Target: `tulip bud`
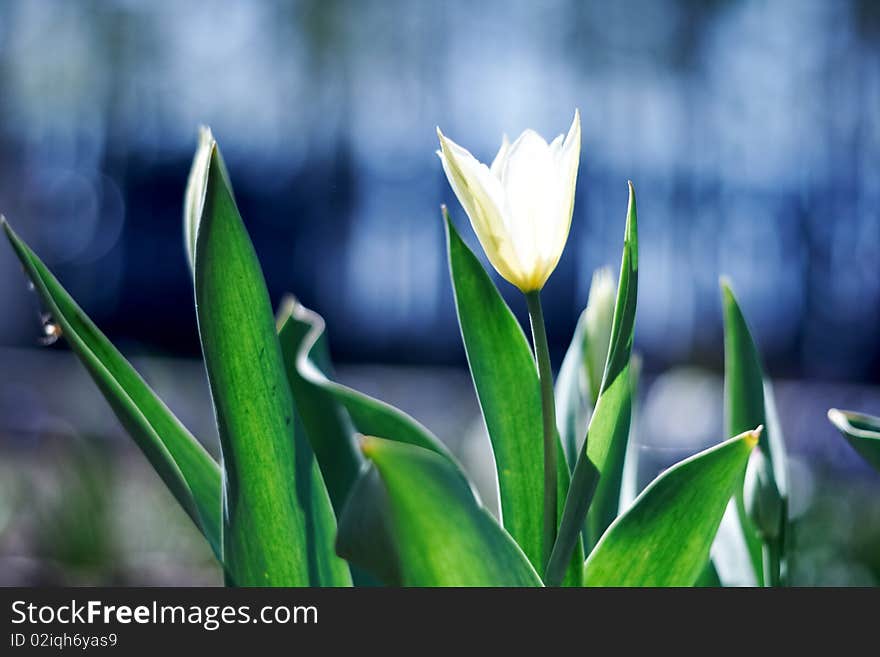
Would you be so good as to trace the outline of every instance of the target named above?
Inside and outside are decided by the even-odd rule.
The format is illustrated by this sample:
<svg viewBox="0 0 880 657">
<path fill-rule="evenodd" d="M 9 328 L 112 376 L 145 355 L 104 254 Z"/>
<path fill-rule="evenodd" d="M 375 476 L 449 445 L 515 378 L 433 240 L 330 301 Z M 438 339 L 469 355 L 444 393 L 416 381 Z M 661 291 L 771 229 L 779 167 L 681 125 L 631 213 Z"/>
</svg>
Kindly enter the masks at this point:
<svg viewBox="0 0 880 657">
<path fill-rule="evenodd" d="M 763 541 L 774 541 L 780 537 L 783 525 L 785 512 L 785 504 L 778 489 L 770 462 L 759 449 L 753 452 L 748 463 L 744 485 L 744 501 L 746 512 L 754 524 Z"/>
<path fill-rule="evenodd" d="M 507 280 L 525 293 L 541 289 L 558 263 L 567 240 L 571 222 L 580 152 L 580 119 L 577 110 L 567 136 L 560 135 L 549 144 L 533 130 L 526 130 L 511 145 L 505 138 L 490 168 L 481 163 L 470 153 L 437 130 L 441 148 L 438 153 L 448 179 L 493 267 Z"/>
<path fill-rule="evenodd" d="M 595 271 L 592 279 L 587 306 L 583 314 L 585 342 L 584 358 L 586 370 L 588 374 L 591 400 L 594 406 L 598 398 L 609 349 L 617 290 L 617 286 L 610 268 L 605 267 Z"/>
</svg>

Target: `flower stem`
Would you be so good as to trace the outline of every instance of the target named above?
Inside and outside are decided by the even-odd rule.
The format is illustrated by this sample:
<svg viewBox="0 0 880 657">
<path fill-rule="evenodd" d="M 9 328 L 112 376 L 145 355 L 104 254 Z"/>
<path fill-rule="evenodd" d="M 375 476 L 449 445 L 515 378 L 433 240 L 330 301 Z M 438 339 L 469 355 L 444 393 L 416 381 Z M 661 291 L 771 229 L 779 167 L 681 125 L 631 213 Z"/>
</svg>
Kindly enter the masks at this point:
<svg viewBox="0 0 880 657">
<path fill-rule="evenodd" d="M 542 555 L 542 565 L 546 569 L 556 539 L 557 527 L 557 464 L 555 407 L 552 372 L 545 326 L 539 290 L 525 293 L 529 313 L 536 360 L 539 376 L 542 402 L 544 470 L 544 505 Z"/>
<path fill-rule="evenodd" d="M 780 573 L 781 569 L 779 547 L 775 541 L 771 541 L 762 543 L 763 568 L 764 574 L 764 583 L 765 587 L 777 587 L 781 586 L 781 580 Z"/>
</svg>

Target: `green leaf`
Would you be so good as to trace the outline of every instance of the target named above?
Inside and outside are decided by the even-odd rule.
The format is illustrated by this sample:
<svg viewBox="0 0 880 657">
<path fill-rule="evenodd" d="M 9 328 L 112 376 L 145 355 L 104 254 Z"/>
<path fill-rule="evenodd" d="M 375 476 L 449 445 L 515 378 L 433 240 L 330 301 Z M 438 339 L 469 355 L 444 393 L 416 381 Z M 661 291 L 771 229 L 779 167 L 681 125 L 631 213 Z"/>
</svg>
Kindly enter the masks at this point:
<svg viewBox="0 0 880 657">
<path fill-rule="evenodd" d="M 288 379 L 296 408 L 321 469 L 336 515 L 340 516 L 345 503 L 364 463 L 362 456 L 356 445 L 353 426 L 344 408 L 339 405 L 333 396 L 300 375 L 297 366 L 297 359 L 310 360 L 323 371 L 330 371 L 331 367 L 326 338 L 321 323 L 315 324 L 314 318 L 291 296 L 283 302 L 277 321 L 279 338 Z"/>
<path fill-rule="evenodd" d="M 386 584 L 400 586 L 541 586 L 541 581 L 529 561 L 515 542 L 477 501 L 468 482 L 454 465 L 435 452 L 413 445 L 370 437 L 364 439 L 362 449 L 373 465 L 359 480 L 340 522 L 337 549 L 341 555 L 379 576 Z"/>
<path fill-rule="evenodd" d="M 587 529 L 592 545 L 618 515 L 620 490 L 631 420 L 632 388 L 633 378 L 630 361 L 633 342 L 637 300 L 638 276 L 638 249 L 636 200 L 633 186 L 630 182 L 624 247 L 608 357 L 594 417 L 590 425 L 586 442 L 586 455 L 599 471 L 600 477 L 593 502 L 587 517 Z"/>
<path fill-rule="evenodd" d="M 775 483 L 781 496 L 787 499 L 789 492 L 788 475 L 787 466 L 788 460 L 783 431 L 775 400 L 775 395 L 771 381 L 765 377 L 763 384 L 765 402 L 766 428 L 766 448 L 770 456 Z"/>
<path fill-rule="evenodd" d="M 638 428 L 636 421 L 639 415 L 637 407 L 638 392 L 642 363 L 638 353 L 631 355 L 630 373 L 631 385 L 631 419 L 620 489 L 619 510 L 630 506 L 640 491 L 639 480 L 639 466 L 640 456 L 639 445 L 637 440 Z"/>
<path fill-rule="evenodd" d="M 770 394 L 769 400 L 772 404 L 772 391 L 765 381 L 759 353 L 740 307 L 728 282 L 723 278 L 721 284 L 724 316 L 725 342 L 725 408 L 726 430 L 729 435 L 735 435 L 757 426 L 764 426 L 765 430 L 759 443 L 759 449 L 765 460 L 754 467 L 761 467 L 762 496 L 774 498 L 780 509 L 784 508 L 786 495 L 786 457 L 779 426 L 774 410 L 772 418 L 768 417 L 768 406 L 765 402 L 765 390 Z M 758 584 L 764 584 L 762 541 L 759 531 L 746 509 L 742 485 L 737 492 L 736 507 L 743 533 Z M 780 527 L 786 520 L 781 516 L 770 523 Z"/>
<path fill-rule="evenodd" d="M 216 462 L 155 394 L 134 369 L 80 308 L 42 262 L 3 219 L 3 227 L 8 238 L 48 312 L 107 400 L 118 419 L 148 459 L 160 477 L 209 542 L 217 557 L 221 559 L 220 499 L 221 485 L 220 469 Z"/>
<path fill-rule="evenodd" d="M 597 482 L 593 499 L 586 517 L 586 527 L 588 539 L 587 549 L 591 549 L 602 533 L 617 515 L 632 411 L 631 367 L 628 363 L 608 388 L 603 391 L 591 420 L 585 445 L 586 451 L 582 451 L 579 464 L 585 457 L 596 470 Z"/>
<path fill-rule="evenodd" d="M 880 418 L 854 412 L 835 409 L 830 409 L 827 416 L 831 422 L 842 434 L 853 448 L 871 465 L 880 472 Z"/>
<path fill-rule="evenodd" d="M 329 405 L 337 404 L 345 408 L 356 431 L 365 435 L 381 435 L 390 440 L 416 445 L 440 454 L 459 467 L 453 456 L 441 441 L 415 419 L 391 405 L 371 397 L 331 379 L 326 363 L 322 363 L 312 345 L 317 344 L 325 331 L 325 322 L 319 314 L 294 301 L 287 311 L 308 333 L 294 359 L 294 365 L 298 376 L 313 386 L 313 392 L 322 391 L 326 396 L 325 402 Z"/>
<path fill-rule="evenodd" d="M 357 504 L 357 500 L 352 501 L 351 493 L 364 462 L 360 451 L 355 448 L 355 435 L 383 432 L 394 440 L 423 447 L 443 456 L 457 469 L 461 467 L 447 449 L 429 430 L 402 411 L 334 381 L 326 346 L 324 319 L 291 297 L 286 300 L 279 314 L 279 332 L 288 378 L 297 408 L 324 475 L 337 517 L 341 518 L 347 502 Z M 374 586 L 376 580 L 356 567 L 351 568 L 355 586 Z M 376 539 L 372 532 L 364 534 L 364 540 L 372 542 Z"/>
<path fill-rule="evenodd" d="M 288 377 L 296 406 L 325 478 L 337 518 L 341 517 L 364 463 L 361 453 L 355 446 L 355 433 L 374 433 L 382 431 L 397 441 L 421 446 L 443 456 L 459 471 L 460 466 L 444 445 L 427 429 L 408 415 L 389 405 L 333 381 L 330 361 L 326 346 L 324 319 L 291 297 L 285 301 L 279 314 L 279 334 Z M 355 586 L 374 586 L 377 580 L 356 567 L 351 568 Z M 373 533 L 367 533 L 363 540 L 374 541 Z"/>
<path fill-rule="evenodd" d="M 773 466 L 774 481 L 783 497 L 787 494 L 786 456 L 771 386 L 765 378 L 759 353 L 740 307 L 728 281 L 721 280 L 725 328 L 725 413 L 727 430 L 733 435 L 759 425 L 765 426 L 758 448 Z"/>
<path fill-rule="evenodd" d="M 558 575 L 560 562 L 566 562 L 586 518 L 588 536 L 591 542 L 595 541 L 617 514 L 619 506 L 620 487 L 631 419 L 632 385 L 630 362 L 633 341 L 638 285 L 638 251 L 636 199 L 633 184 L 629 183 L 629 194 L 623 252 L 609 350 L 599 397 L 589 425 L 587 436 L 581 449 L 574 469 L 556 543 L 546 577 L 547 584 L 552 586 Z"/>
<path fill-rule="evenodd" d="M 462 240 L 444 209 L 450 269 L 460 327 L 470 370 L 493 450 L 497 473 L 503 525 L 524 551 L 535 568 L 542 569 L 543 495 L 543 436 L 540 387 L 534 356 L 522 329 L 478 259 Z M 558 450 L 558 485 L 559 513 L 568 490 L 570 474 L 561 445 Z M 579 585 L 582 557 L 580 545 L 573 545 L 576 554 L 569 560 L 567 584 Z"/>
<path fill-rule="evenodd" d="M 728 502 L 741 482 L 751 450 L 758 441 L 760 431 L 751 431 L 721 443 L 682 461 L 660 475 L 638 496 L 632 506 L 611 524 L 585 563 L 585 585 L 590 586 L 693 586 L 707 566 L 710 548 Z"/>
<path fill-rule="evenodd" d="M 711 559 L 707 561 L 706 565 L 694 585 L 695 587 L 710 588 L 716 588 L 723 587 L 717 571 Z"/>
<path fill-rule="evenodd" d="M 235 203 L 216 143 L 212 143 L 205 182 L 204 201 L 195 239 L 194 278 L 199 330 L 221 443 L 225 473 L 223 503 L 224 564 L 228 583 L 240 586 L 271 586 L 346 585 L 352 583 L 347 565 L 334 554 L 335 519 L 330 500 L 313 453 L 303 432 L 295 432 L 295 412 L 266 287 L 257 257 Z"/>
<path fill-rule="evenodd" d="M 608 353 L 616 294 L 615 282 L 610 268 L 601 268 L 594 271 L 587 304 L 579 319 L 572 339 L 560 369 L 555 388 L 557 419 L 561 438 L 570 466 L 573 468 L 588 426 L 589 418 L 597 402 Z"/>
</svg>

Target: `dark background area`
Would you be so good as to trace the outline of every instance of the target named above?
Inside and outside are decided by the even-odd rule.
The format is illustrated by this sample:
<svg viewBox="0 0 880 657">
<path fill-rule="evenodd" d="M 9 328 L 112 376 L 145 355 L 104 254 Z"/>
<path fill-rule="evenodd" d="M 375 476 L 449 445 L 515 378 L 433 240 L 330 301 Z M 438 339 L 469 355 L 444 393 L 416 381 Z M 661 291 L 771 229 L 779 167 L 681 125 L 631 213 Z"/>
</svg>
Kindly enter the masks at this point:
<svg viewBox="0 0 880 657">
<path fill-rule="evenodd" d="M 570 244 L 547 289 L 550 337 L 558 353 L 566 346 L 596 266 L 618 263 L 627 178 L 636 182 L 641 213 L 643 281 L 637 338 L 648 372 L 680 362 L 720 363 L 718 274 L 730 275 L 775 374 L 877 382 L 880 377 L 876 328 L 880 322 L 880 178 L 880 6 L 870 0 L 768 2 L 657 0 L 614 2 L 390 2 L 3 2 L 0 29 L 0 199 L 4 212 L 111 337 L 149 351 L 191 356 L 199 353 L 181 236 L 181 199 L 199 123 L 211 125 L 226 155 L 238 197 L 275 298 L 290 290 L 326 316 L 338 355 L 344 360 L 462 364 L 437 206 L 453 200 L 434 153 L 436 124 L 484 159 L 491 158 L 504 131 L 513 135 L 530 126 L 549 136 L 565 130 L 576 105 L 583 113 L 583 159 Z M 26 312 L 6 312 L 0 321 L 0 340 L 9 346 L 33 344 L 33 320 Z M 0 298 L 6 308 L 26 303 L 10 257 L 4 259 Z"/>
<path fill-rule="evenodd" d="M 641 268 L 636 344 L 644 365 L 639 441 L 648 453 L 645 478 L 670 461 L 722 437 L 720 379 L 723 357 L 718 276 L 730 276 L 773 377 L 781 381 L 779 399 L 808 536 L 835 536 L 840 548 L 806 544 L 802 583 L 877 582 L 880 520 L 864 500 L 877 499 L 877 478 L 841 443 L 823 417 L 828 406 L 847 405 L 880 415 L 880 3 L 864 0 L 665 0 L 506 2 L 349 1 L 91 2 L 4 0 L 0 4 L 0 209 L 110 338 L 139 365 L 170 405 L 209 445 L 214 442 L 182 236 L 182 198 L 199 124 L 210 124 L 219 142 L 275 303 L 288 291 L 325 316 L 340 374 L 422 418 L 466 460 L 492 499 L 491 469 L 465 365 L 448 276 L 439 204 L 447 202 L 468 241 L 477 244 L 436 160 L 435 125 L 486 161 L 494 155 L 504 131 L 512 136 L 531 126 L 549 138 L 567 129 L 575 106 L 583 113 L 582 159 L 570 243 L 544 294 L 552 352 L 558 365 L 584 303 L 595 267 L 619 264 L 628 178 L 634 181 L 639 199 Z M 84 581 L 156 582 L 213 581 L 212 569 L 145 567 L 192 553 L 192 564 L 211 563 L 191 535 L 191 552 L 164 535 L 189 532 L 156 484 L 62 344 L 40 348 L 39 308 L 10 250 L 0 245 L 0 487 L 1 581 L 81 581 L 68 553 L 55 556 L 60 539 L 44 535 L 57 521 L 22 516 L 29 498 L 66 517 L 70 476 L 83 494 L 82 518 L 101 518 L 88 499 L 103 498 L 108 527 L 89 529 L 78 555 L 98 552 L 95 541 L 106 541 L 106 557 L 85 570 Z M 521 297 L 496 275 L 499 286 L 521 319 L 525 310 Z M 128 564 L 122 573 L 108 574 L 108 564 Z"/>
</svg>

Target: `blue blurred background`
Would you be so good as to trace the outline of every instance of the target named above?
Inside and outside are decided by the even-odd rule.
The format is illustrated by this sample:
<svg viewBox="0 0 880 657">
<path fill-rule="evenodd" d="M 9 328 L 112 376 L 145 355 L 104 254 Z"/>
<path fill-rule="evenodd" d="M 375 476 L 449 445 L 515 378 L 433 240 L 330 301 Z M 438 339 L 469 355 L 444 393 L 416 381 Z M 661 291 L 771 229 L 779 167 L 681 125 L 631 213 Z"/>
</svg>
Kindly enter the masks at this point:
<svg viewBox="0 0 880 657">
<path fill-rule="evenodd" d="M 0 4 L 0 209 L 110 337 L 138 362 L 172 407 L 210 443 L 214 440 L 182 240 L 182 197 L 199 123 L 210 124 L 221 146 L 275 302 L 288 290 L 327 318 L 335 360 L 349 379 L 421 416 L 469 460 L 491 499 L 491 474 L 456 323 L 438 206 L 446 201 L 471 243 L 476 244 L 436 159 L 435 125 L 486 161 L 494 155 L 504 131 L 513 136 L 530 126 L 549 138 L 566 129 L 576 106 L 583 116 L 582 160 L 570 243 L 544 294 L 553 356 L 558 364 L 584 303 L 594 268 L 619 263 L 628 178 L 639 193 L 641 275 L 636 343 L 646 371 L 639 440 L 660 465 L 720 438 L 722 345 L 718 276 L 730 276 L 779 390 L 779 404 L 791 449 L 807 529 L 828 538 L 827 522 L 878 494 L 877 480 L 834 434 L 823 415 L 834 404 L 880 414 L 880 4 L 869 0 L 666 0 L 502 2 L 353 1 L 81 2 L 6 0 Z M 6 486 L 22 495 L 43 480 L 20 473 L 45 470 L 47 506 L 62 489 L 55 474 L 99 458 L 120 460 L 115 481 L 96 483 L 86 464 L 83 491 L 118 485 L 117 504 L 139 479 L 150 492 L 156 487 L 63 345 L 40 349 L 39 307 L 9 249 L 0 249 L 0 451 L 7 454 Z M 878 512 L 848 514 L 839 549 L 806 555 L 802 583 L 876 583 L 880 577 Z M 0 510 L 0 553 L 10 565 L 0 582 L 77 581 L 38 520 L 22 525 L 10 492 Z M 133 570 L 111 576 L 121 582 L 215 581 L 212 569 L 144 570 L 143 541 L 127 547 L 108 537 L 107 560 L 85 571 L 84 581 L 108 581 L 106 563 L 130 559 Z M 82 459 L 76 440 L 99 444 L 99 457 Z M 498 283 L 521 318 L 525 306 L 508 284 Z M 145 523 L 133 521 L 108 533 L 129 536 Z M 181 552 L 164 539 L 151 555 Z M 192 560 L 209 564 L 197 545 Z"/>
</svg>

